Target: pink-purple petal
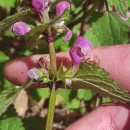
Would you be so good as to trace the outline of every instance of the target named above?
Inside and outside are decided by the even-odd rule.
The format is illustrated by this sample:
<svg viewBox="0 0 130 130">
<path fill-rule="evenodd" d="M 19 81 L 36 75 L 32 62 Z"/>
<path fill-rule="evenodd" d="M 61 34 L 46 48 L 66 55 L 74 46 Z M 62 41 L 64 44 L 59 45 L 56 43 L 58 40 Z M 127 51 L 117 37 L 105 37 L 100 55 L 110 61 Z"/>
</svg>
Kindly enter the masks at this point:
<svg viewBox="0 0 130 130">
<path fill-rule="evenodd" d="M 32 0 L 32 6 L 38 11 L 42 13 L 45 9 L 46 11 L 48 7 L 48 4 L 49 0 Z"/>
<path fill-rule="evenodd" d="M 74 64 L 79 64 L 83 59 L 84 58 L 78 55 L 76 50 L 72 48 L 71 48 L 69 52 L 71 58 Z"/>
<path fill-rule="evenodd" d="M 72 81 L 70 80 L 72 79 L 66 79 L 65 81 L 65 85 L 70 86 L 71 86 Z"/>
<path fill-rule="evenodd" d="M 59 17 L 62 13 L 63 13 L 65 9 L 69 8 L 70 10 L 70 3 L 66 1 L 63 1 L 59 3 L 56 5 L 56 12 Z"/>
<path fill-rule="evenodd" d="M 20 36 L 21 35 L 25 35 L 28 31 L 29 33 L 30 29 L 29 25 L 23 22 L 19 21 L 20 22 L 16 22 L 16 23 L 12 25 L 12 29 L 13 33 Z"/>
<path fill-rule="evenodd" d="M 65 42 L 70 40 L 72 36 L 72 31 L 68 28 L 67 27 L 67 31 L 64 37 L 63 38 L 64 43 Z"/>
<path fill-rule="evenodd" d="M 83 37 L 79 37 L 75 42 L 71 48 L 69 52 L 71 58 L 74 64 L 78 64 L 84 60 L 84 56 L 88 54 L 90 52 L 93 47 L 91 43 L 86 39 Z"/>
<path fill-rule="evenodd" d="M 38 80 L 39 76 L 38 74 L 38 70 L 35 68 L 31 68 L 33 69 L 28 70 L 27 74 L 29 77 L 29 78 L 33 79 Z"/>
</svg>

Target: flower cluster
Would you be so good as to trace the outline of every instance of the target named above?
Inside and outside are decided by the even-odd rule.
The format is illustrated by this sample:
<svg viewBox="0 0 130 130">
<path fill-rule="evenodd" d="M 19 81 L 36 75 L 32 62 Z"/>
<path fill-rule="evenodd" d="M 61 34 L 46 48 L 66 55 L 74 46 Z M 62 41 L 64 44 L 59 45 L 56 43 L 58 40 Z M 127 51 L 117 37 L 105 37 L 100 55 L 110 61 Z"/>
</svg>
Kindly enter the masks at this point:
<svg viewBox="0 0 130 130">
<path fill-rule="evenodd" d="M 34 7 L 36 11 L 37 10 L 42 16 L 45 22 L 46 20 L 46 22 L 49 21 L 49 15 L 48 13 L 50 12 L 48 12 L 50 8 L 49 5 L 49 3 L 52 3 L 56 1 L 54 0 L 32 0 L 32 2 L 31 2 L 33 9 Z M 12 26 L 12 30 L 14 34 L 19 35 L 19 36 L 24 35 L 30 31 L 31 29 L 29 25 L 21 21 L 20 21 L 16 23 Z M 71 39 L 72 35 L 72 33 L 70 29 L 64 25 L 64 21 L 60 21 L 59 23 L 55 23 L 53 27 L 58 33 L 60 29 L 61 30 L 60 34 L 62 32 L 66 32 L 65 36 L 63 37 L 63 41 L 65 42 Z M 65 1 L 61 1 L 63 2 L 59 2 L 56 6 L 56 15 L 59 16 L 63 14 L 63 13 L 66 9 L 70 9 L 70 5 L 69 2 Z"/>
<path fill-rule="evenodd" d="M 42 83 L 47 83 L 51 80 L 49 80 L 49 75 L 47 71 L 46 72 L 44 68 L 40 69 L 42 68 L 38 69 L 36 68 L 32 68 L 30 69 L 29 69 L 27 73 L 28 77 L 34 80 L 37 80 L 41 82 Z"/>
<path fill-rule="evenodd" d="M 86 39 L 83 37 L 79 36 L 71 48 L 69 52 L 71 58 L 74 64 L 78 65 L 79 64 L 83 61 L 85 56 L 90 52 L 93 47 L 91 43 Z M 49 15 L 50 3 L 52 3 L 56 0 L 32 0 L 32 2 L 31 3 L 33 8 L 42 15 L 44 21 L 48 21 L 49 18 L 50 20 Z M 60 33 L 65 32 L 65 36 L 63 38 L 63 42 L 65 42 L 71 39 L 72 35 L 72 31 L 64 24 L 66 22 L 63 20 L 61 21 L 56 22 L 58 23 L 54 23 L 53 28 L 54 29 L 57 31 L 57 36 L 59 32 Z M 25 23 L 21 21 L 20 21 L 16 23 L 12 26 L 12 31 L 17 35 L 24 35 L 29 32 L 31 28 Z M 38 69 L 34 68 L 31 68 L 27 73 L 27 74 L 31 79 L 38 80 L 42 78 L 40 77 L 45 77 L 41 79 L 43 79 L 47 78 L 46 74 L 42 71 Z M 57 17 L 61 16 L 64 12 L 66 9 L 70 10 L 70 3 L 66 1 L 62 1 L 57 4 L 55 8 L 56 9 L 56 13 Z M 71 82 L 70 80 L 66 80 L 66 84 L 69 85 L 71 84 Z M 47 35 L 47 32 L 46 32 L 41 35 Z M 43 21 L 40 23 L 43 24 Z M 43 37 L 46 38 L 46 36 Z"/>
</svg>

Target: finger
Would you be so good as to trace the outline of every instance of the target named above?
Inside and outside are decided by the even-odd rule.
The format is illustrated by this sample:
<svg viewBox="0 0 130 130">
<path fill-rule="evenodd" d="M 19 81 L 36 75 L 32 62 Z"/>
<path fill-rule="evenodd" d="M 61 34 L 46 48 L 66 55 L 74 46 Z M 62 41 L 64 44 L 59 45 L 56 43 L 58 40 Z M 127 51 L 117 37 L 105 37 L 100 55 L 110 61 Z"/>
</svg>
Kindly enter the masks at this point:
<svg viewBox="0 0 130 130">
<path fill-rule="evenodd" d="M 28 81 L 29 81 L 29 79 L 27 75 L 27 71 L 32 68 L 35 67 L 37 68 L 40 67 L 38 63 L 38 61 L 42 56 L 45 60 L 49 60 L 49 55 L 34 55 L 32 56 L 21 58 L 14 60 L 13 60 L 9 62 L 5 65 L 3 70 L 4 72 L 5 77 L 11 82 L 16 85 L 20 86 L 24 84 Z M 70 61 L 70 59 L 68 53 L 64 52 L 65 53 L 58 53 L 57 56 L 57 60 L 58 64 L 57 62 L 58 66 L 60 63 L 58 62 L 66 62 L 63 64 L 68 65 L 69 65 Z"/>
<path fill-rule="evenodd" d="M 123 105 L 125 106 L 123 106 L 119 105 L 115 106 L 111 104 L 112 105 L 106 106 L 107 105 L 103 106 L 102 106 L 93 111 L 77 121 L 71 125 L 67 128 L 64 130 L 128 130 L 130 127 L 130 123 L 129 125 L 130 120 L 130 116 L 129 111 L 130 113 L 129 109 L 130 111 L 130 105 L 128 106 Z"/>
<path fill-rule="evenodd" d="M 103 67 L 106 70 L 110 73 L 111 77 L 118 81 L 121 86 L 124 87 L 130 91 L 129 85 L 130 83 L 130 67 L 129 69 L 130 63 L 130 45 L 115 45 L 117 46 L 99 47 L 98 47 L 94 49 L 88 54 L 86 58 L 90 58 L 91 59 L 96 56 L 99 60 L 99 66 Z M 13 81 L 11 82 L 18 85 L 22 85 L 27 82 L 27 77 L 26 73 L 29 68 L 35 66 L 35 64 L 37 64 L 36 60 L 37 60 L 43 55 L 38 56 L 38 55 L 34 56 L 15 60 L 8 63 L 4 68 L 5 75 L 8 80 Z M 59 60 L 64 59 L 62 60 L 69 59 L 70 62 L 70 59 L 68 53 L 59 53 L 57 56 Z M 20 73 L 20 69 L 17 69 L 18 63 L 18 61 L 20 65 L 18 66 L 21 66 L 21 62 L 23 64 L 21 68 L 22 68 L 22 72 L 24 72 L 25 73 L 21 75 Z M 13 73 L 13 72 L 17 72 L 18 73 Z M 32 60 L 29 60 L 30 59 Z M 19 78 L 20 77 L 22 78 Z"/>
<path fill-rule="evenodd" d="M 86 57 L 88 60 L 88 58 L 93 59 L 94 59 L 94 57 L 98 58 L 99 60 L 99 66 L 103 67 L 106 71 L 108 71 L 113 79 L 117 80 L 122 87 L 126 88 L 130 93 L 130 45 L 128 44 L 126 45 L 118 45 L 103 47 L 98 47 L 91 51 Z"/>
</svg>

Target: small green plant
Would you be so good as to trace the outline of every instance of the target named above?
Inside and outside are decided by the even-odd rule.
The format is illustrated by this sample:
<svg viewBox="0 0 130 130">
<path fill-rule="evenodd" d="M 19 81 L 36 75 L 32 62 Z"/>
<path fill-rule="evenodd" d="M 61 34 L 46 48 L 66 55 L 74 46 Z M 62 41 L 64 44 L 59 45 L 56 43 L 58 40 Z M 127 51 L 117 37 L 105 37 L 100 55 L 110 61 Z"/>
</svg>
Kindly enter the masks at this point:
<svg viewBox="0 0 130 130">
<path fill-rule="evenodd" d="M 130 95 L 127 91 L 120 87 L 117 81 L 114 81 L 104 69 L 99 67 L 97 63 L 91 63 L 96 61 L 94 58 L 92 62 L 88 59 L 85 59 L 85 56 L 93 49 L 96 44 L 104 45 L 106 43 L 110 45 L 120 43 L 125 43 L 129 41 L 127 34 L 128 30 L 127 29 L 128 23 L 124 22 L 129 18 L 126 15 L 128 10 L 126 2 L 119 0 L 116 2 L 113 0 L 109 0 L 105 1 L 105 7 L 103 4 L 100 10 L 98 5 L 102 5 L 99 0 L 95 0 L 87 4 L 87 6 L 92 8 L 86 8 L 84 3 L 73 0 L 72 4 L 70 1 L 40 0 L 32 0 L 27 6 L 19 7 L 23 4 L 19 4 L 18 12 L 15 14 L 7 17 L 0 22 L 0 35 L 2 38 L 2 33 L 11 28 L 12 31 L 17 37 L 22 39 L 27 45 L 31 54 L 31 50 L 32 51 L 39 47 L 44 49 L 46 47 L 49 53 L 49 63 L 42 57 L 37 61 L 40 67 L 40 68 L 33 67 L 28 70 L 27 74 L 30 79 L 30 81 L 22 87 L 16 88 L 4 89 L 0 95 L 0 116 L 5 112 L 12 102 L 22 90 L 26 89 L 35 84 L 40 84 L 40 87 L 44 86 L 48 87 L 50 91 L 48 111 L 46 125 L 46 130 L 52 130 L 55 107 L 56 97 L 58 89 L 89 89 L 101 95 L 101 96 L 108 97 L 114 102 L 129 103 L 130 101 Z M 56 60 L 56 56 L 55 49 L 57 49 L 55 42 L 58 40 L 56 39 L 60 39 L 60 46 L 62 47 L 70 41 L 74 41 L 72 46 L 70 47 L 69 52 L 72 61 L 72 65 L 66 66 L 64 64 L 65 61 L 59 65 Z M 71 31 L 73 25 L 77 25 L 78 21 L 86 22 L 90 27 L 87 31 L 85 34 L 82 28 L 79 36 Z M 78 4 L 81 4 L 83 8 L 82 8 L 77 12 L 73 14 L 74 10 L 73 11 L 74 6 L 79 9 Z M 16 119 L 19 126 L 21 127 L 18 119 Z M 85 38 L 87 35 L 88 39 Z M 25 4 L 27 2 L 22 2 Z M 85 8 L 87 10 L 82 10 Z M 83 98 L 79 96 L 78 98 Z"/>
</svg>

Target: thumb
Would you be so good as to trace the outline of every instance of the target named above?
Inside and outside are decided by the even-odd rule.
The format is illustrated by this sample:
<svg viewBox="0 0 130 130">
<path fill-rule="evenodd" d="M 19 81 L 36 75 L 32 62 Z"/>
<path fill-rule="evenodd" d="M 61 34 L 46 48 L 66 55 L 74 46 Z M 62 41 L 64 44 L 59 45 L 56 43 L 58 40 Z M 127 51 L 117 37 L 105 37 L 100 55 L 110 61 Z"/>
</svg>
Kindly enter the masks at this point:
<svg viewBox="0 0 130 130">
<path fill-rule="evenodd" d="M 86 57 L 87 59 L 89 58 L 90 60 L 94 60 L 98 59 L 99 63 L 99 67 L 100 66 L 110 73 L 110 75 L 111 77 L 119 82 L 120 86 L 126 88 L 130 93 L 130 45 L 126 44 L 122 45 L 117 45 L 101 47 L 98 47 L 92 50 Z"/>
</svg>

